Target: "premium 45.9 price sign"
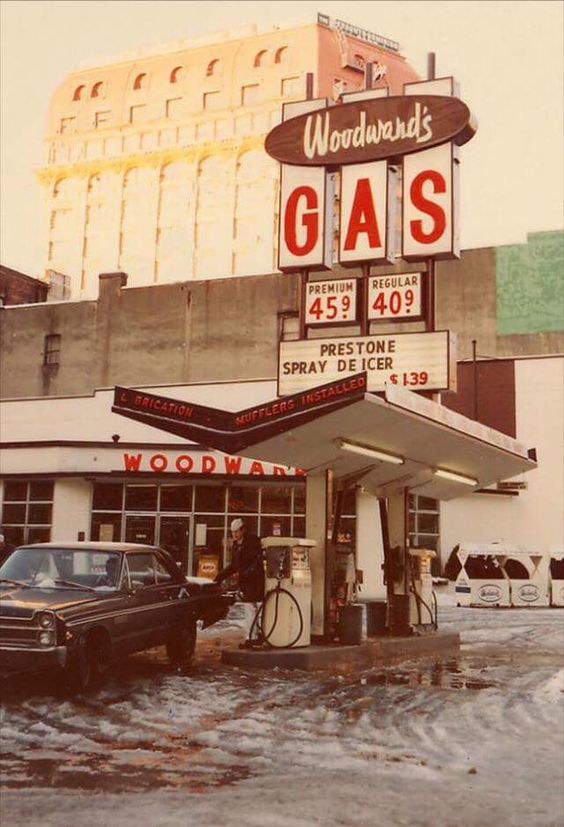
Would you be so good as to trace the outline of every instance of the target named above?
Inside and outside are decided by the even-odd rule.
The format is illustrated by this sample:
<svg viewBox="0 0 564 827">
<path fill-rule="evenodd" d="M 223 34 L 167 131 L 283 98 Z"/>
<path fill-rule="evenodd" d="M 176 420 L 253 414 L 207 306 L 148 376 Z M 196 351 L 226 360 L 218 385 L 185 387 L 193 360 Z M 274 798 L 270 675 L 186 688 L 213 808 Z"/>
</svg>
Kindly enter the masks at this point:
<svg viewBox="0 0 564 827">
<path fill-rule="evenodd" d="M 423 317 L 422 295 L 423 274 L 419 273 L 405 273 L 370 277 L 368 281 L 368 302 L 367 315 L 369 320 L 417 320 Z"/>
<path fill-rule="evenodd" d="M 304 297 L 305 321 L 306 326 L 345 324 L 355 323 L 357 315 L 357 284 L 356 279 L 338 279 L 323 281 L 311 281 L 306 283 Z"/>
<path fill-rule="evenodd" d="M 342 379 L 359 372 L 367 372 L 367 391 L 383 391 L 387 384 L 395 384 L 413 390 L 428 390 L 437 391 L 456 390 L 455 336 L 447 330 L 422 333 L 409 333 L 315 339 L 280 342 L 278 386 L 279 396 L 290 395 L 323 383 Z"/>
</svg>

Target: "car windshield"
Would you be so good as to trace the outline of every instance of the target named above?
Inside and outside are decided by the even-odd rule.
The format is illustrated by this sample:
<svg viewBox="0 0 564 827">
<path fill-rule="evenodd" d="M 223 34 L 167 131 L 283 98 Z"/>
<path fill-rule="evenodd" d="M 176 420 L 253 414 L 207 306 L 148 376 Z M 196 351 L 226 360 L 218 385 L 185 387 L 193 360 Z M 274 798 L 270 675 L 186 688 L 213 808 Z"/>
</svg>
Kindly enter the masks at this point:
<svg viewBox="0 0 564 827">
<path fill-rule="evenodd" d="M 29 587 L 44 588 L 68 588 L 104 590 L 118 589 L 120 580 L 121 568 L 121 555 L 105 551 L 56 548 L 29 547 L 17 549 L 0 568 L 0 586 L 16 582 Z"/>
</svg>

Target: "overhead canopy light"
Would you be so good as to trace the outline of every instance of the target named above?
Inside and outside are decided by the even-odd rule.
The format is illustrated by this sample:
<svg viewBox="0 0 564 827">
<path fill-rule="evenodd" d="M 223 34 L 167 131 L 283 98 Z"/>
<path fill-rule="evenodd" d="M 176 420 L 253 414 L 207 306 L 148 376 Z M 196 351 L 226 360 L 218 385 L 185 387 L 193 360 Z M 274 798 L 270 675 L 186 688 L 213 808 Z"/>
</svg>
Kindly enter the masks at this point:
<svg viewBox="0 0 564 827">
<path fill-rule="evenodd" d="M 402 457 L 395 455 L 367 446 L 340 439 L 338 442 L 339 449 L 381 461 L 399 465 L 404 463 L 404 459 Z"/>
<path fill-rule="evenodd" d="M 477 480 L 473 478 L 464 476 L 447 470 L 441 469 L 435 469 L 433 472 L 435 476 L 470 486 L 476 486 L 479 484 Z"/>
</svg>

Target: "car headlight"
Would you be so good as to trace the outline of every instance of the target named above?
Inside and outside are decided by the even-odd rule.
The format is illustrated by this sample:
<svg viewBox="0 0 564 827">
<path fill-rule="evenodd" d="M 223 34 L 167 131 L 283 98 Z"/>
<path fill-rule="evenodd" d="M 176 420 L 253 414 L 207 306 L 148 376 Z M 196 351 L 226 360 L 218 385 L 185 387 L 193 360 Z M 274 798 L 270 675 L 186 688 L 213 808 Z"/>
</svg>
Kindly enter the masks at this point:
<svg viewBox="0 0 564 827">
<path fill-rule="evenodd" d="M 46 629 L 53 629 L 55 625 L 55 616 L 52 612 L 46 611 L 39 614 L 38 619 L 39 624 L 41 628 Z"/>
<path fill-rule="evenodd" d="M 45 647 L 53 645 L 55 639 L 53 631 L 41 631 L 38 639 L 40 645 Z"/>
</svg>

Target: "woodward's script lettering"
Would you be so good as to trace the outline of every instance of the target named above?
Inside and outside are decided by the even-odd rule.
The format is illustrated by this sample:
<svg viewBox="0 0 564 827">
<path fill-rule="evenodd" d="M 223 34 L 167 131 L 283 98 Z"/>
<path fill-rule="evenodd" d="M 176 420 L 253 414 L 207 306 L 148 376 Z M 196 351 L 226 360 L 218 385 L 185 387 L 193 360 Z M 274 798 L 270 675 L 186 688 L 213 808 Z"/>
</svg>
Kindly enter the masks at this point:
<svg viewBox="0 0 564 827">
<path fill-rule="evenodd" d="M 357 126 L 340 130 L 331 128 L 331 112 L 326 110 L 322 113 L 314 113 L 308 116 L 304 129 L 303 148 L 305 156 L 309 159 L 322 158 L 330 153 L 334 154 L 343 149 L 355 148 L 379 144 L 384 141 L 392 143 L 403 139 L 414 139 L 417 144 L 424 144 L 434 136 L 431 128 L 432 116 L 426 105 L 416 102 L 413 109 L 413 115 L 406 120 L 399 117 L 385 121 L 378 119 L 368 122 L 366 110 L 360 112 Z"/>
</svg>

